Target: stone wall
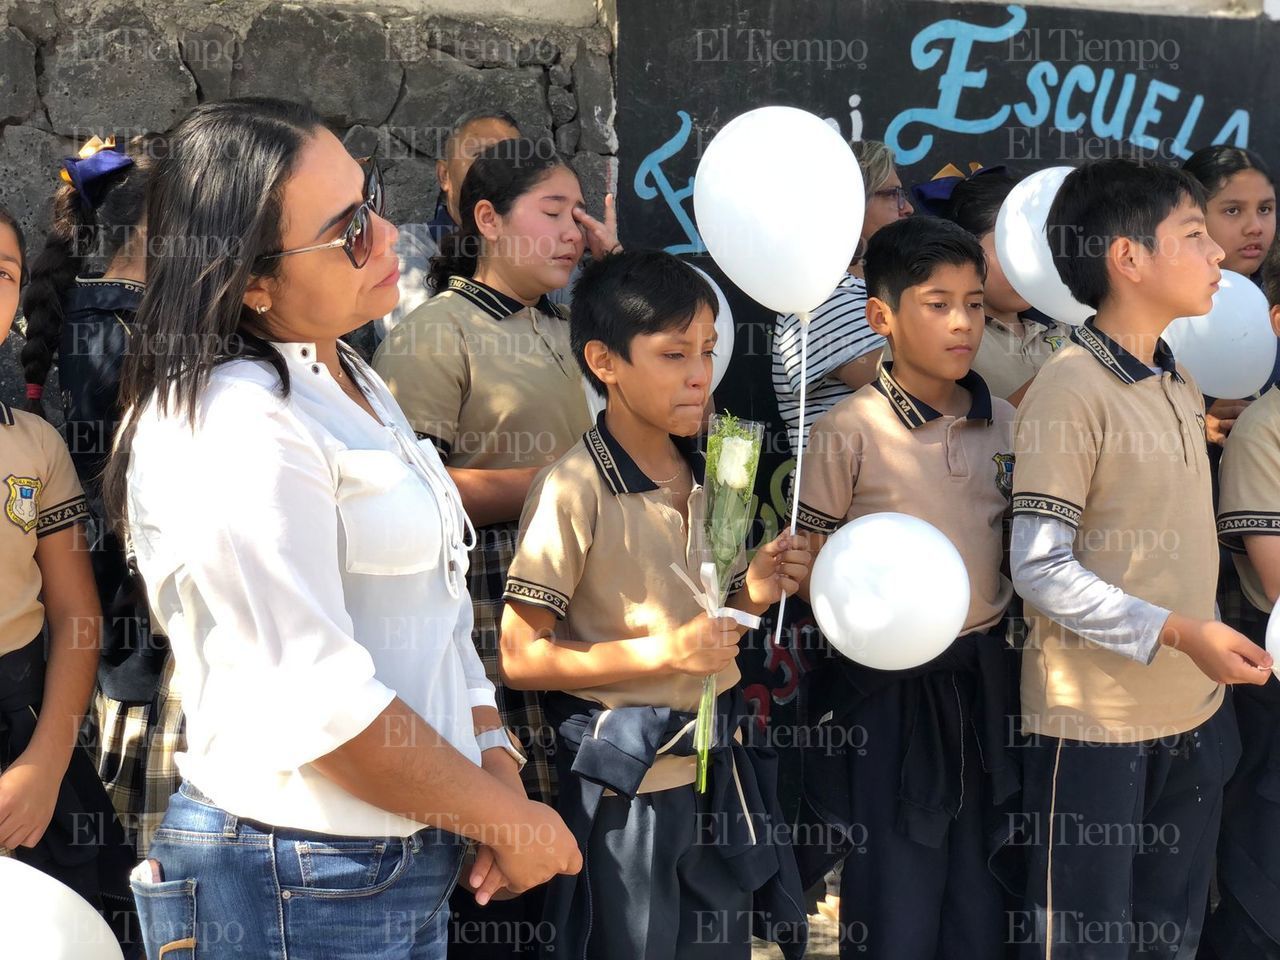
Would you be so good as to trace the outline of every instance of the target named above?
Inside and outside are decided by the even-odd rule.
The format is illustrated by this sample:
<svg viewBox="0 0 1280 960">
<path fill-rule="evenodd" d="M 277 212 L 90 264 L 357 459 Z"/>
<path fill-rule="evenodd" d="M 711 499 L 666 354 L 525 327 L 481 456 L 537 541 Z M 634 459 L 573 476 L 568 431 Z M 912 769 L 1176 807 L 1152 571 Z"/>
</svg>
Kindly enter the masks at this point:
<svg viewBox="0 0 1280 960">
<path fill-rule="evenodd" d="M 198 102 L 242 95 L 281 95 L 309 102 L 358 156 L 376 153 L 383 161 L 391 220 L 408 223 L 429 218 L 439 195 L 434 164 L 453 119 L 471 108 L 490 107 L 510 110 L 529 134 L 552 137 L 582 179 L 589 208 L 598 212 L 616 174 L 611 31 L 595 23 L 583 26 L 490 17 L 472 19 L 349 0 L 330 6 L 226 1 L 216 4 L 163 4 L 156 1 L 0 0 L 0 203 L 19 217 L 28 233 L 29 255 L 39 248 L 61 160 L 92 135 L 125 137 L 169 128 Z M 0 357 L 0 397 L 13 402 L 22 392 L 14 377 L 15 334 Z"/>
</svg>

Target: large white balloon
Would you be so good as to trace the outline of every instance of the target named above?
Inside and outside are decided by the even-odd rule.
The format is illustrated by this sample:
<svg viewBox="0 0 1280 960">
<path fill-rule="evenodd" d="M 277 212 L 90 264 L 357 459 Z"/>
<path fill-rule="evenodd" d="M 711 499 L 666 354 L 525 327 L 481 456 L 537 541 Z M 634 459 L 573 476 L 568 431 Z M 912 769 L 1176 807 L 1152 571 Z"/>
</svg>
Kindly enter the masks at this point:
<svg viewBox="0 0 1280 960">
<path fill-rule="evenodd" d="M 840 653 L 865 666 L 885 670 L 909 669 L 926 663 L 945 651 L 961 632 L 969 610 L 970 592 L 968 575 L 960 554 L 944 534 L 922 519 L 898 513 L 876 513 L 856 519 L 839 529 L 823 546 L 813 566 L 811 577 L 811 605 L 824 636 Z"/>
<path fill-rule="evenodd" d="M 108 925 L 91 905 L 71 889 L 43 873 L 11 857 L 0 857 L 0 902 L 3 906 L 3 920 L 0 924 L 0 957 L 46 960 L 122 960 L 122 953 Z"/>
<path fill-rule="evenodd" d="M 698 166 L 694 186 L 694 209 L 700 235 L 710 254 L 733 282 L 751 298 L 780 314 L 812 311 L 827 299 L 847 270 L 856 250 L 865 211 L 864 185 L 858 163 L 840 134 L 817 116 L 797 108 L 773 106 L 752 110 L 733 119 L 713 137 Z"/>
<path fill-rule="evenodd" d="M 1241 399 L 1252 395 L 1264 386 L 1272 371 L 1276 355 L 1277 340 L 1270 324 L 1268 301 L 1262 291 L 1246 276 L 1223 269 L 1220 287 L 1214 295 L 1210 312 L 1202 316 L 1175 319 L 1162 336 L 1172 350 L 1176 360 L 1187 367 L 1203 394 L 1220 399 Z"/>
<path fill-rule="evenodd" d="M 1045 227 L 1050 208 L 1065 177 L 1073 170 L 1069 167 L 1052 167 L 1038 171 L 1016 184 L 1004 201 L 998 214 L 995 227 L 995 242 L 997 257 L 1009 281 L 1016 291 L 1036 309 L 1061 322 L 1074 325 L 1082 324 L 1097 311 L 1074 299 L 1054 266 Z"/>
<path fill-rule="evenodd" d="M 711 391 L 715 390 L 723 379 L 731 360 L 735 342 L 735 329 L 731 309 L 724 293 L 719 284 L 705 271 L 693 264 L 688 264 L 708 282 L 717 297 L 718 309 L 715 324 L 717 335 L 717 344 L 714 352 Z"/>
</svg>

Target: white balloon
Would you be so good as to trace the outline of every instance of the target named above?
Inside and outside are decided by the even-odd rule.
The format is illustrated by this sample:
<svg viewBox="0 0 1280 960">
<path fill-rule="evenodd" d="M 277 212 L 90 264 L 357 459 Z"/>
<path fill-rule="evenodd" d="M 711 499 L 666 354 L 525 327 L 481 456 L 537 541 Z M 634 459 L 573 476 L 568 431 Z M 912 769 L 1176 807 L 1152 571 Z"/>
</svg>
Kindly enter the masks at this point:
<svg viewBox="0 0 1280 960">
<path fill-rule="evenodd" d="M 1211 311 L 1203 316 L 1178 318 L 1167 329 L 1162 337 L 1172 350 L 1176 360 L 1187 368 L 1204 394 L 1218 399 L 1239 399 L 1251 396 L 1264 386 L 1272 371 L 1276 355 L 1277 341 L 1271 326 L 1267 298 L 1248 277 L 1223 269 L 1219 290 L 1213 294 Z"/>
<path fill-rule="evenodd" d="M 593 423 L 604 410 L 606 405 L 606 398 L 600 395 L 584 375 L 582 382 L 588 410 Z"/>
<path fill-rule="evenodd" d="M 731 310 L 724 292 L 712 277 L 696 265 L 688 264 L 709 283 L 716 295 L 718 302 L 718 310 L 715 322 L 715 327 L 717 334 L 717 344 L 714 352 L 711 391 L 715 390 L 723 379 L 732 358 L 735 340 L 735 329 Z"/>
<path fill-rule="evenodd" d="M 998 260 L 1013 288 L 1035 308 L 1052 318 L 1071 325 L 1082 324 L 1097 311 L 1074 299 L 1054 266 L 1045 229 L 1049 210 L 1064 179 L 1073 169 L 1069 167 L 1052 167 L 1038 171 L 1016 184 L 1005 199 L 997 216 L 994 238 Z"/>
<path fill-rule="evenodd" d="M 710 142 L 699 164 L 694 184 L 694 208 L 701 239 L 724 273 L 751 298 L 780 314 L 807 312 L 823 303 L 844 275 L 855 253 L 865 211 L 864 185 L 858 163 L 841 135 L 816 115 L 792 107 L 769 106 L 747 112 L 730 121 Z"/>
<path fill-rule="evenodd" d="M 823 635 L 835 649 L 861 665 L 882 670 L 900 670 L 919 666 L 939 656 L 961 633 L 968 613 L 970 597 L 969 578 L 960 554 L 944 534 L 922 519 L 899 513 L 876 513 L 859 518 L 838 529 L 821 549 L 811 571 L 811 605 Z"/>
<path fill-rule="evenodd" d="M 0 857 L 0 901 L 3 905 L 3 920 L 0 924 L 0 957 L 39 960 L 122 960 L 123 955 L 111 930 L 96 910 L 73 890 L 45 874 L 11 857 Z"/>
<path fill-rule="evenodd" d="M 1272 669 L 1274 674 L 1280 677 L 1280 602 L 1274 606 L 1269 618 L 1265 636 L 1265 648 L 1272 656 L 1275 663 Z"/>
</svg>

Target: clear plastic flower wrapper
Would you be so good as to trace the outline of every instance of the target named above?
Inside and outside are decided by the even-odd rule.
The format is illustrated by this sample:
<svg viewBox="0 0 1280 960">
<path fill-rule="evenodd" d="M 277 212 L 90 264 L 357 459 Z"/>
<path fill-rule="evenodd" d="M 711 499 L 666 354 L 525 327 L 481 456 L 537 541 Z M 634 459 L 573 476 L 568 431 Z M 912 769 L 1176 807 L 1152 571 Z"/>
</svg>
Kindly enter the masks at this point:
<svg viewBox="0 0 1280 960">
<path fill-rule="evenodd" d="M 708 617 L 732 615 L 724 609 L 738 559 L 744 548 L 753 520 L 755 478 L 764 436 L 764 425 L 759 422 L 744 420 L 726 414 L 711 416 L 708 435 L 703 508 L 706 516 L 690 518 L 691 524 L 700 523 L 703 542 L 700 574 Z M 705 677 L 696 724 L 694 742 L 697 753 L 697 791 L 706 792 L 709 752 L 714 740 L 714 725 L 716 706 L 716 676 Z M 744 624 L 759 621 L 741 614 L 737 619 Z"/>
</svg>

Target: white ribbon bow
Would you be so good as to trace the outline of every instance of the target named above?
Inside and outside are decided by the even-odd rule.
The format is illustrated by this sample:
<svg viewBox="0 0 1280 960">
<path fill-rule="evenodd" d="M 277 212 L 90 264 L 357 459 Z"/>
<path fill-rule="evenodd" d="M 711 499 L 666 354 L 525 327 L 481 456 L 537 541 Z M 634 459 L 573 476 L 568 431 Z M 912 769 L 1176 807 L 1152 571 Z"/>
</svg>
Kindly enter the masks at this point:
<svg viewBox="0 0 1280 960">
<path fill-rule="evenodd" d="M 760 617 L 733 608 L 716 606 L 715 598 L 718 594 L 715 564 L 709 561 L 702 564 L 699 571 L 702 584 L 701 590 L 678 564 L 672 563 L 671 568 L 679 578 L 690 590 L 695 599 L 706 612 L 708 617 L 713 619 L 725 617 L 734 619 L 738 624 L 749 629 L 759 628 L 761 621 Z"/>
</svg>

